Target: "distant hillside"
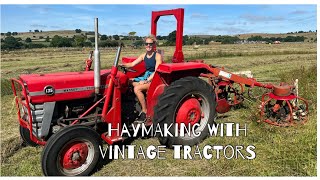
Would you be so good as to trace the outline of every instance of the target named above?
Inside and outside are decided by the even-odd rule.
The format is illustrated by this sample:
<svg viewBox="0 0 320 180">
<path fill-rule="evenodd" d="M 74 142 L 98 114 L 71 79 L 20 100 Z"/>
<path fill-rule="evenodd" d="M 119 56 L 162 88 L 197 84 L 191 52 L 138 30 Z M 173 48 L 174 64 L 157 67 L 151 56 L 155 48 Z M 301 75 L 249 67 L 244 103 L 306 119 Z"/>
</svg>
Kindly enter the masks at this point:
<svg viewBox="0 0 320 180">
<path fill-rule="evenodd" d="M 18 32 L 18 35 L 14 35 L 15 39 L 16 38 L 20 37 L 23 41 L 24 40 L 29 37 L 30 38 L 31 38 L 33 42 L 39 42 L 44 41 L 47 36 L 51 39 L 56 35 L 62 36 L 65 37 L 72 37 L 75 35 L 87 35 L 87 38 L 92 37 L 94 37 L 94 32 L 92 31 L 83 31 L 80 33 L 76 33 L 75 30 L 56 30 L 58 31 L 53 31 L 33 32 Z M 276 34 L 264 33 L 257 33 L 239 34 L 235 36 L 237 36 L 241 39 L 246 39 L 253 36 L 261 36 L 264 38 L 269 37 L 267 38 L 274 37 L 279 37 L 284 38 L 288 36 L 303 36 L 307 38 L 304 42 L 312 41 L 317 38 L 317 33 L 315 32 L 309 32 L 305 33 L 295 33 L 291 34 L 283 33 Z M 196 36 L 202 38 L 208 38 L 212 36 L 218 36 L 216 35 L 189 35 L 190 37 L 194 37 Z M 1 39 L 5 38 L 7 36 L 1 36 Z"/>
<path fill-rule="evenodd" d="M 56 35 L 58 35 L 64 37 L 68 37 L 70 38 L 74 36 L 75 35 L 84 35 L 88 34 L 87 37 L 92 37 L 94 36 L 94 32 L 92 31 L 81 31 L 81 33 L 76 33 L 75 30 L 59 30 L 55 31 L 51 31 L 33 32 L 18 32 L 18 35 L 14 35 L 13 37 L 18 38 L 20 37 L 23 41 L 24 40 L 29 37 L 30 39 L 31 37 L 32 41 L 44 41 L 47 36 L 51 39 Z M 6 37 L 4 36 L 0 37 L 2 38 Z M 39 37 L 43 37 L 42 39 Z"/>
<path fill-rule="evenodd" d="M 310 41 L 314 40 L 317 36 L 317 33 L 315 32 L 309 32 L 305 33 L 295 33 L 291 34 L 283 33 L 274 34 L 270 33 L 257 33 L 239 34 L 234 36 L 238 36 L 241 39 L 247 39 L 253 36 L 260 36 L 264 38 L 277 37 L 286 38 L 284 37 L 291 36 L 303 36 L 307 38 L 305 41 L 308 42 L 310 39 Z M 215 35 L 189 35 L 192 37 L 196 36 L 197 37 L 204 38 L 208 38 L 212 36 L 217 36 Z"/>
<path fill-rule="evenodd" d="M 296 33 L 290 34 L 284 33 L 276 34 L 260 33 L 243 34 L 239 34 L 238 37 L 241 39 L 246 39 L 252 36 L 260 36 L 264 38 L 277 37 L 286 38 L 284 37 L 291 36 L 303 36 L 309 39 L 306 40 L 313 38 L 314 40 L 317 36 L 317 33 L 315 32 L 308 32 L 306 33 Z"/>
</svg>

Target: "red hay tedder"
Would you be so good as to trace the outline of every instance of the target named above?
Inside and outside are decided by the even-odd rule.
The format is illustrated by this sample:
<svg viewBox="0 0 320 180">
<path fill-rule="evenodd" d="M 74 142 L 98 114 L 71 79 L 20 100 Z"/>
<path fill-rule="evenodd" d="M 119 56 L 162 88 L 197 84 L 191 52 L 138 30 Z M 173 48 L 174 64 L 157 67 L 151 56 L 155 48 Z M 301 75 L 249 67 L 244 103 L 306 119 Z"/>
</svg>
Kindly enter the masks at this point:
<svg viewBox="0 0 320 180">
<path fill-rule="evenodd" d="M 95 51 L 90 53 L 89 58 L 86 62 L 86 71 L 80 72 L 67 72 L 59 73 L 22 75 L 17 79 L 12 79 L 12 88 L 15 96 L 21 136 L 25 143 L 32 146 L 43 145 L 44 149 L 42 155 L 42 168 L 44 175 L 87 175 L 92 172 L 100 158 L 99 146 L 103 140 L 110 145 L 125 139 L 125 137 L 118 136 L 116 132 L 108 133 L 109 123 L 112 129 L 120 128 L 124 125 L 130 127 L 137 117 L 140 108 L 128 80 L 144 73 L 144 63 L 139 64 L 131 69 L 120 67 L 123 71 L 118 71 L 118 64 L 121 50 L 119 46 L 112 69 L 100 70 L 100 54 L 98 50 L 98 20 L 95 19 Z M 197 137 L 158 137 L 161 144 L 170 147 L 175 144 L 192 146 L 199 143 L 208 136 L 208 125 L 213 124 L 217 113 L 224 113 L 229 111 L 232 106 L 242 103 L 244 99 L 244 86 L 251 88 L 256 86 L 269 89 L 269 93 L 263 95 L 260 109 L 261 121 L 280 126 L 288 126 L 298 123 L 306 123 L 308 112 L 308 106 L 307 101 L 297 96 L 297 87 L 281 83 L 280 85 L 264 84 L 258 82 L 254 79 L 245 77 L 228 72 L 221 68 L 206 64 L 201 60 L 192 60 L 185 63 L 182 48 L 184 9 L 172 9 L 174 10 L 156 11 L 152 12 L 151 34 L 157 35 L 157 22 L 161 16 L 174 15 L 177 21 L 176 48 L 171 63 L 164 63 L 159 66 L 152 81 L 149 89 L 146 93 L 147 109 L 147 120 L 145 125 L 150 126 L 157 124 L 162 127 L 167 123 L 192 124 L 198 123 L 197 131 L 202 133 Z M 127 63 L 137 59 L 130 57 L 123 57 L 122 62 Z M 94 71 L 90 71 L 92 60 L 94 56 Z M 174 128 L 169 129 L 173 135 Z M 202 80 L 207 77 L 207 82 Z"/>
</svg>

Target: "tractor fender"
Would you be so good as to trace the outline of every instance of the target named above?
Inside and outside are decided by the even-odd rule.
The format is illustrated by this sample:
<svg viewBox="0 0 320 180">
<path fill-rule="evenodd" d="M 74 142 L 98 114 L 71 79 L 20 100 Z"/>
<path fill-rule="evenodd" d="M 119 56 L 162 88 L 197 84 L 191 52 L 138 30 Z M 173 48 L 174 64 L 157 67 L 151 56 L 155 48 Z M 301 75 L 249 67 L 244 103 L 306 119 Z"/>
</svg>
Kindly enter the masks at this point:
<svg viewBox="0 0 320 180">
<path fill-rule="evenodd" d="M 195 61 L 197 62 L 193 62 L 175 63 L 168 63 L 160 64 L 157 70 L 157 72 L 164 73 L 168 74 L 176 72 L 183 71 L 186 73 L 193 73 L 194 70 L 198 70 L 201 69 L 205 71 L 207 70 L 210 71 L 210 66 L 207 64 L 199 62 Z M 189 76 L 189 74 L 186 74 L 186 76 Z"/>
<path fill-rule="evenodd" d="M 186 62 L 184 63 L 166 63 L 160 64 L 156 71 L 151 84 L 147 93 L 147 116 L 151 118 L 152 120 L 154 113 L 154 109 L 153 111 L 154 106 L 158 103 L 158 98 L 163 92 L 165 87 L 169 85 L 173 82 L 179 79 L 184 77 L 189 76 L 199 77 L 201 73 L 206 73 L 210 70 L 210 66 L 204 63 L 194 62 Z"/>
<path fill-rule="evenodd" d="M 167 85 L 171 84 L 172 82 L 184 77 L 190 76 L 199 77 L 201 73 L 207 73 L 211 71 L 210 69 L 211 69 L 209 65 L 204 63 L 198 62 L 187 62 L 183 63 L 170 63 L 160 64 L 157 70 L 157 72 L 163 80 Z"/>
</svg>

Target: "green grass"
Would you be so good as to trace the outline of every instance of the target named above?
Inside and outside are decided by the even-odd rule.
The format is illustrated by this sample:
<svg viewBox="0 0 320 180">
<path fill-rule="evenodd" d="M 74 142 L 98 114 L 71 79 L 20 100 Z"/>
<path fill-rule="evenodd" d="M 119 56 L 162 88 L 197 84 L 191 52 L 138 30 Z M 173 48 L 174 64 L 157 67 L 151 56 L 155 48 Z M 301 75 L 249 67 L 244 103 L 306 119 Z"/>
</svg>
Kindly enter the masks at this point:
<svg viewBox="0 0 320 180">
<path fill-rule="evenodd" d="M 9 79 L 3 79 L 2 77 L 1 82 L 1 96 L 9 95 L 13 93 L 12 92 L 11 83 Z"/>
<path fill-rule="evenodd" d="M 251 70 L 256 78 L 268 82 L 278 83 L 282 81 L 291 82 L 295 79 L 299 78 L 299 95 L 309 100 L 310 110 L 309 120 L 305 125 L 283 128 L 270 126 L 264 123 L 257 123 L 259 101 L 246 101 L 241 108 L 232 110 L 225 114 L 218 116 L 217 123 L 236 122 L 242 125 L 247 124 L 248 130 L 248 136 L 232 137 L 210 137 L 204 140 L 199 146 L 212 145 L 255 145 L 256 158 L 252 160 L 233 159 L 229 160 L 224 158 L 207 160 L 197 158 L 193 160 L 177 160 L 172 158 L 172 150 L 167 149 L 166 160 L 145 160 L 141 159 L 127 160 L 115 160 L 103 166 L 94 176 L 317 176 L 316 166 L 317 150 L 316 141 L 317 136 L 316 129 L 317 125 L 316 116 L 317 112 L 316 85 L 316 44 L 309 44 L 282 44 L 278 46 L 260 45 L 222 45 L 202 46 L 198 49 L 194 49 L 190 46 L 183 49 L 186 58 L 195 57 L 197 53 L 201 55 L 206 51 L 212 54 L 205 56 L 205 63 L 223 66 L 229 71 Z M 42 176 L 40 161 L 42 148 L 23 147 L 19 139 L 18 124 L 12 95 L 1 95 L 1 104 L 1 176 Z M 60 71 L 80 71 L 84 66 L 84 61 L 87 57 L 88 51 L 83 52 L 79 49 L 61 49 L 40 49 L 10 52 L 2 55 L 2 67 L 1 71 L 2 79 L 8 79 L 17 76 L 22 73 L 44 73 Z M 115 55 L 115 49 L 101 49 L 102 67 L 110 67 Z M 147 139 L 136 139 L 130 144 L 138 146 L 160 145 L 156 137 Z M 144 49 L 124 49 L 121 56 L 138 56 Z M 171 58 L 174 49 L 168 47 L 164 49 L 166 59 Z M 261 94 L 264 90 L 257 87 L 256 92 Z M 2 89 L 8 82 L 4 80 Z M 220 52 L 221 55 L 211 56 Z"/>
</svg>

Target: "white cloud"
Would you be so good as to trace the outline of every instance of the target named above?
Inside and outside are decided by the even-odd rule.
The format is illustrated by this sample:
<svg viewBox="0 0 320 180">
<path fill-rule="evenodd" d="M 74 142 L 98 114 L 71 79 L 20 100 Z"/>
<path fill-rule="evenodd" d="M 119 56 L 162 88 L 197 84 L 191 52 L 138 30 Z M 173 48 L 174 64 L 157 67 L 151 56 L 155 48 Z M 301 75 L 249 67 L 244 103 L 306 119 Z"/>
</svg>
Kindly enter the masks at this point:
<svg viewBox="0 0 320 180">
<path fill-rule="evenodd" d="M 193 18 L 208 18 L 208 15 L 203 14 L 199 13 L 193 13 L 193 15 L 192 13 L 190 17 Z"/>
<path fill-rule="evenodd" d="M 245 15 L 241 15 L 240 18 L 244 19 L 251 22 L 263 22 L 276 21 L 280 21 L 285 20 L 284 17 L 278 16 L 264 16 L 249 14 L 243 14 Z"/>
</svg>

